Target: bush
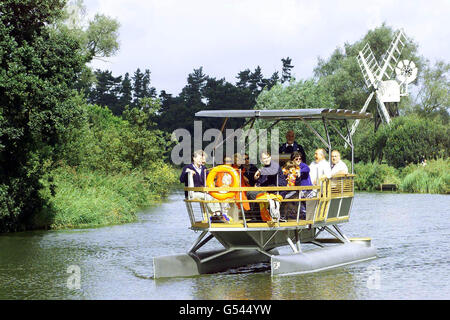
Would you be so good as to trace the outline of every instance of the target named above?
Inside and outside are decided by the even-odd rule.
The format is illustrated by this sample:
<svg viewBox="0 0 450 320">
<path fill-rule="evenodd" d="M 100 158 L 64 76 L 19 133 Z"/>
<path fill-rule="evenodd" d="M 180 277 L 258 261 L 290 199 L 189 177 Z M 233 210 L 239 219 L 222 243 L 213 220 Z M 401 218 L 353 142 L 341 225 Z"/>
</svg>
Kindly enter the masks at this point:
<svg viewBox="0 0 450 320">
<path fill-rule="evenodd" d="M 383 151 L 385 160 L 388 164 L 397 168 L 404 167 L 411 163 L 416 163 L 421 162 L 423 158 L 432 159 L 449 156 L 450 144 L 450 129 L 438 122 L 416 117 L 397 117 L 392 121 L 390 126 L 383 126 L 377 133 L 377 140 L 383 140 Z"/>
<path fill-rule="evenodd" d="M 362 191 L 373 191 L 377 189 L 381 184 L 386 183 L 399 185 L 400 181 L 397 170 L 396 169 L 385 164 L 379 164 L 375 162 L 365 164 L 361 162 L 355 165 L 355 189 Z"/>
<path fill-rule="evenodd" d="M 418 165 L 412 165 L 408 166 L 403 179 L 400 185 L 400 190 L 406 192 L 433 193 L 437 193 L 446 194 L 450 193 L 450 159 L 445 159 L 430 160 L 426 166 Z"/>
<path fill-rule="evenodd" d="M 402 168 L 407 166 L 412 163 L 416 164 L 420 162 L 425 158 L 430 159 L 444 158 L 449 156 L 450 144 L 450 128 L 444 125 L 440 122 L 412 116 L 406 117 L 397 117 L 393 119 L 390 125 L 382 125 L 376 133 L 373 132 L 373 126 L 369 125 L 365 125 L 358 130 L 354 137 L 355 151 L 355 161 L 372 162 L 377 160 L 380 162 L 384 158 L 388 165 L 398 168 Z"/>
<path fill-rule="evenodd" d="M 60 167 L 47 174 L 42 181 L 45 186 L 41 191 L 41 196 L 47 200 L 47 205 L 32 219 L 35 227 L 57 228 L 78 227 L 92 227 L 136 221 L 136 212 L 149 206 L 166 195 L 177 180 L 173 169 L 164 163 L 154 164 L 154 171 L 143 172 L 138 169 L 126 174 L 120 173 L 113 174 L 90 170 L 85 168 L 76 168 L 65 166 Z"/>
</svg>

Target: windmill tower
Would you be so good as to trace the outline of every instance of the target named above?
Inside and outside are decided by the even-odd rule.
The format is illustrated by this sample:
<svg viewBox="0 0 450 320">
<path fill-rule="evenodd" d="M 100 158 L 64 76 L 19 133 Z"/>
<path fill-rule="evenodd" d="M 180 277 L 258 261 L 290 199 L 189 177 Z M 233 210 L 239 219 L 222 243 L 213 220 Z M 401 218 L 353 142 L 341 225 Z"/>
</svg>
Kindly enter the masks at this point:
<svg viewBox="0 0 450 320">
<path fill-rule="evenodd" d="M 412 61 L 404 60 L 398 62 L 403 48 L 406 42 L 406 37 L 401 29 L 396 34 L 387 51 L 383 56 L 381 68 L 378 63 L 368 43 L 364 46 L 363 50 L 358 53 L 357 60 L 360 68 L 363 74 L 364 80 L 367 87 L 372 90 L 360 112 L 365 112 L 374 95 L 377 103 L 377 112 L 382 121 L 389 124 L 391 120 L 391 116 L 385 104 L 391 102 L 399 103 L 400 97 L 408 94 L 407 85 L 414 80 L 417 75 L 417 69 Z M 359 119 L 352 124 L 351 135 L 353 135 L 359 123 Z M 396 74 L 396 80 L 391 80 L 394 70 Z M 395 65 L 398 61 L 397 67 Z"/>
</svg>

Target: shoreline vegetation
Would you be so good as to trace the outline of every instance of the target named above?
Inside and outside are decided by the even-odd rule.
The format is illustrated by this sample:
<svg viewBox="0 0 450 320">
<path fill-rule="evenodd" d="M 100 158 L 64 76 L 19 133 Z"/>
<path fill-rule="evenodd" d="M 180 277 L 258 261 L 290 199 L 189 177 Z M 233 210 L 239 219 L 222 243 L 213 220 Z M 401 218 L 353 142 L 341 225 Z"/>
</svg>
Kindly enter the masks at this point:
<svg viewBox="0 0 450 320">
<path fill-rule="evenodd" d="M 450 194 L 450 159 L 429 160 L 426 165 L 418 164 L 412 164 L 400 169 L 395 168 L 386 164 L 370 163 L 365 164 L 361 162 L 355 165 L 355 191 L 367 191 L 369 192 L 378 191 L 381 184 L 392 184 L 396 186 L 397 192 L 412 193 Z"/>
<path fill-rule="evenodd" d="M 32 224 L 35 229 L 54 229 L 87 228 L 134 222 L 138 219 L 136 213 L 161 202 L 176 186 L 176 174 L 177 170 L 165 164 L 157 171 L 134 170 L 128 173 L 107 173 L 81 168 L 62 166 L 54 170 L 43 179 L 44 187 L 41 191 L 42 198 L 49 200 L 43 209 L 34 216 Z M 48 176 L 52 176 L 52 183 L 48 183 Z"/>
</svg>

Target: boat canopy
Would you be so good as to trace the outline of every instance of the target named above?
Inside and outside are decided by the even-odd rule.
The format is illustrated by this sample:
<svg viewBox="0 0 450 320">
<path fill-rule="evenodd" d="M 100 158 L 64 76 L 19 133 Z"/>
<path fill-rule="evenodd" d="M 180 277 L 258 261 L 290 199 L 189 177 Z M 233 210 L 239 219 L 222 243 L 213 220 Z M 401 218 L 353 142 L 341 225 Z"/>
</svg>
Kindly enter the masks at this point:
<svg viewBox="0 0 450 320">
<path fill-rule="evenodd" d="M 309 109 L 281 109 L 259 110 L 205 110 L 195 113 L 196 117 L 232 118 L 257 118 L 271 120 L 292 120 L 300 118 L 304 120 L 321 120 L 325 118 L 329 120 L 346 120 L 367 119 L 372 117 L 372 113 L 353 111 L 354 110 L 318 108 L 313 108 Z"/>
</svg>

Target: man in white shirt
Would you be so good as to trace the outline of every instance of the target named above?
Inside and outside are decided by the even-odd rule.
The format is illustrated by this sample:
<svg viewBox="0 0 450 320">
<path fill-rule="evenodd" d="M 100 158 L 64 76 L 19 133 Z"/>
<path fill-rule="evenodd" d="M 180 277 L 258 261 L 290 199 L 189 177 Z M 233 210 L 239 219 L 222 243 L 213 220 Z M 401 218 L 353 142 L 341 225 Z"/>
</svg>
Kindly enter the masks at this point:
<svg viewBox="0 0 450 320">
<path fill-rule="evenodd" d="M 319 185 L 319 179 L 324 177 L 331 178 L 331 168 L 329 162 L 325 158 L 326 154 L 324 149 L 321 148 L 316 150 L 314 156 L 315 160 L 310 165 L 310 178 L 313 185 Z M 313 220 L 318 202 L 317 200 L 312 201 L 306 201 L 306 220 L 308 221 Z M 317 195 L 317 191 L 315 190 L 310 192 L 310 196 L 314 197 Z"/>
<path fill-rule="evenodd" d="M 338 174 L 348 174 L 348 168 L 346 164 L 340 159 L 340 155 L 339 151 L 335 150 L 333 150 L 331 154 L 332 165 L 331 174 L 333 176 L 337 175 Z"/>
<path fill-rule="evenodd" d="M 317 185 L 319 183 L 319 179 L 323 177 L 331 178 L 331 170 L 329 162 L 325 159 L 325 150 L 321 148 L 316 150 L 314 155 L 315 161 L 310 164 L 310 175 L 311 181 L 313 185 Z"/>
</svg>

